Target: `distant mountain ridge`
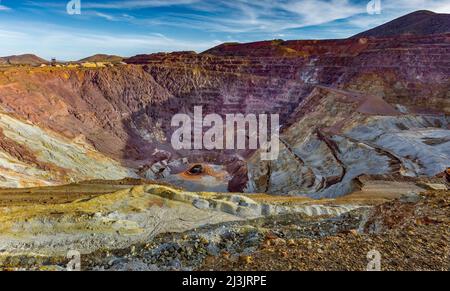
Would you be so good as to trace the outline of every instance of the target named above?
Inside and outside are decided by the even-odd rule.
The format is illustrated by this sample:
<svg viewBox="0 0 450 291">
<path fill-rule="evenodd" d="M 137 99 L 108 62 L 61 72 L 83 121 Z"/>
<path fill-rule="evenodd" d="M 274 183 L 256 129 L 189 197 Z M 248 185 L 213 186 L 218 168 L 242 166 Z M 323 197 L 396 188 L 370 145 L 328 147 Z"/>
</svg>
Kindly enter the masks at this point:
<svg viewBox="0 0 450 291">
<path fill-rule="evenodd" d="M 420 10 L 401 17 L 382 25 L 356 35 L 352 38 L 369 37 L 389 37 L 403 35 L 412 35 L 419 36 L 436 34 L 449 33 L 450 31 L 450 14 L 440 14 L 425 10 Z"/>
<path fill-rule="evenodd" d="M 106 62 L 117 63 L 123 61 L 124 58 L 120 56 L 103 54 L 97 54 L 92 56 L 79 60 L 79 62 Z"/>
<path fill-rule="evenodd" d="M 21 55 L 15 55 L 3 57 L 0 57 L 0 64 L 11 65 L 28 65 L 35 66 L 49 63 L 48 61 L 37 56 L 33 54 L 25 54 Z"/>
</svg>

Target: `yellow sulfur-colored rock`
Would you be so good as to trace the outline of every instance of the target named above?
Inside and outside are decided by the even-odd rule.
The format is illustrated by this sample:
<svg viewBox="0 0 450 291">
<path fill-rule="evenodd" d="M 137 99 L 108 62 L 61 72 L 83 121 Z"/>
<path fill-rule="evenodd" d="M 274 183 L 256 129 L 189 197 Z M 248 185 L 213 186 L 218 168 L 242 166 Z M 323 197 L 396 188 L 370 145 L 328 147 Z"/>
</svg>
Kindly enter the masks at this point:
<svg viewBox="0 0 450 291">
<path fill-rule="evenodd" d="M 81 66 L 85 68 L 96 68 L 97 66 L 97 64 L 96 63 L 86 62 L 84 63 L 82 63 Z"/>
</svg>

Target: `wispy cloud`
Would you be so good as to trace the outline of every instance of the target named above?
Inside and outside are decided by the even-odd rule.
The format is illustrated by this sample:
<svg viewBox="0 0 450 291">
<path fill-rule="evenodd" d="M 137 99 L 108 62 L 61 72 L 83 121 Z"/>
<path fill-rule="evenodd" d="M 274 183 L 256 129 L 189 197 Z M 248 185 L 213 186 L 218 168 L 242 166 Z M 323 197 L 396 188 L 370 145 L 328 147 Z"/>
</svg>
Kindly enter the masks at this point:
<svg viewBox="0 0 450 291">
<path fill-rule="evenodd" d="M 197 14 L 193 13 L 181 15 L 181 14 L 172 16 L 170 22 L 176 25 L 180 23 L 194 28 L 201 27 L 206 30 L 219 32 L 221 31 L 231 33 L 266 32 L 282 32 L 283 30 L 327 23 L 336 20 L 350 17 L 366 11 L 366 4 L 354 3 L 348 0 L 285 0 L 281 1 L 265 0 L 254 1 L 252 0 L 237 0 L 233 1 L 223 0 L 215 0 L 215 5 L 209 10 L 210 14 Z M 205 7 L 200 5 L 205 3 L 201 2 L 191 6 L 195 9 L 201 9 Z M 182 21 L 177 22 L 174 18 Z"/>
<path fill-rule="evenodd" d="M 326 23 L 339 19 L 346 18 L 365 12 L 365 4 L 355 4 L 348 0 L 285 0 L 281 1 L 265 0 L 254 1 L 246 0 L 214 0 L 214 5 L 211 1 L 201 0 L 167 1 L 166 5 L 185 5 L 189 7 L 188 11 L 174 13 L 174 12 L 161 13 L 160 15 L 150 15 L 153 17 L 138 17 L 128 20 L 141 25 L 155 25 L 173 27 L 181 27 L 212 32 L 241 33 L 261 32 L 276 33 L 287 29 L 298 28 Z M 103 3 L 92 3 L 84 8 L 108 8 L 115 7 L 119 8 L 119 4 Z M 135 9 L 136 1 L 122 1 L 121 6 Z M 140 5 L 161 5 L 160 1 L 139 1 Z M 116 20 L 111 13 L 108 18 L 103 13 L 96 15 L 111 20 Z"/>
<path fill-rule="evenodd" d="M 142 0 L 140 1 L 94 1 L 84 2 L 83 7 L 87 9 L 133 9 L 155 7 L 164 7 L 182 5 L 187 5 L 195 3 L 202 0 Z"/>
<path fill-rule="evenodd" d="M 116 21 L 117 19 L 116 17 L 108 14 L 99 12 L 95 12 L 95 15 L 102 18 L 112 21 Z"/>
<path fill-rule="evenodd" d="M 206 31 L 238 34 L 243 33 L 282 33 L 290 29 L 296 29 L 330 23 L 339 20 L 349 20 L 354 27 L 366 28 L 372 25 L 377 25 L 393 16 L 398 16 L 407 12 L 420 9 L 426 9 L 438 12 L 450 12 L 450 2 L 446 0 L 398 0 L 394 1 L 382 0 L 383 15 L 375 18 L 366 14 L 366 6 L 369 0 L 234 0 L 126 0 L 121 1 L 113 0 L 98 1 L 92 0 L 83 0 L 82 5 L 84 15 L 99 17 L 105 20 L 129 22 L 138 25 L 148 25 L 166 27 L 178 27 Z M 29 1 L 33 5 L 53 7 L 60 7 L 62 4 L 48 1 L 44 2 Z M 181 9 L 167 10 L 149 11 L 153 8 L 166 8 L 175 6 Z M 147 9 L 144 14 L 142 9 Z M 124 13 L 125 9 L 130 12 Z"/>
<path fill-rule="evenodd" d="M 12 9 L 8 7 L 7 6 L 3 5 L 1 5 L 0 3 L 0 11 L 9 11 Z"/>
<path fill-rule="evenodd" d="M 84 15 L 89 15 L 99 17 L 105 19 L 109 21 L 120 22 L 129 22 L 135 19 L 136 18 L 132 16 L 127 14 L 110 14 L 102 12 L 93 11 L 89 11 Z"/>
<path fill-rule="evenodd" d="M 280 6 L 285 10 L 291 12 L 298 16 L 302 26 L 306 26 L 317 25 L 330 22 L 335 20 L 348 18 L 349 17 L 366 12 L 366 5 L 353 3 L 347 0 L 334 0 L 330 1 L 316 0 L 306 0 L 302 1 L 294 1 Z"/>
<path fill-rule="evenodd" d="M 339 20 L 347 20 L 356 28 L 367 28 L 391 19 L 395 16 L 399 16 L 405 13 L 420 9 L 427 9 L 439 12 L 450 12 L 450 3 L 445 0 L 402 0 L 392 1 L 382 0 L 383 15 L 377 17 L 369 16 L 366 10 L 366 6 L 369 0 L 262 0 L 255 1 L 251 0 L 180 0 L 168 1 L 156 0 L 154 1 L 128 1 L 92 2 L 84 4 L 84 8 L 109 9 L 134 9 L 175 5 L 184 6 L 189 9 L 185 11 L 169 12 L 163 13 L 149 17 L 142 16 L 132 19 L 118 18 L 124 21 L 130 21 L 139 25 L 153 25 L 171 27 L 179 27 L 206 31 L 238 34 L 247 33 L 260 33 L 281 34 L 287 30 L 327 24 Z M 118 21 L 114 14 L 97 14 L 99 16 L 112 21 Z"/>
</svg>

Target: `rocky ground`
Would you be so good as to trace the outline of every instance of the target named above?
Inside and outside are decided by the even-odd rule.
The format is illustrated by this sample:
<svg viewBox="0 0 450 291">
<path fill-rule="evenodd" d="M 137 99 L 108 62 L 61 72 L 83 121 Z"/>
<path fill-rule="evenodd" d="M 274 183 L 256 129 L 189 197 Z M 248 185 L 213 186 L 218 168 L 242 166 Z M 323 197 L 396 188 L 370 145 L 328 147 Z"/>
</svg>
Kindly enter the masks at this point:
<svg viewBox="0 0 450 291">
<path fill-rule="evenodd" d="M 200 270 L 283 270 L 287 271 L 296 270 L 348 270 L 359 271 L 366 270 L 369 262 L 368 255 L 372 250 L 381 253 L 381 270 L 434 270 L 449 271 L 449 253 L 450 239 L 449 234 L 450 218 L 450 200 L 447 192 L 428 192 L 424 196 L 408 197 L 378 206 L 372 210 L 364 213 L 355 212 L 333 220 L 318 221 L 313 224 L 317 231 L 307 234 L 303 232 L 299 235 L 296 231 L 298 224 L 284 226 L 274 223 L 255 252 L 249 254 L 241 253 L 236 256 L 231 256 L 225 252 L 217 258 L 206 260 Z M 336 228 L 336 221 L 340 222 Z"/>
<path fill-rule="evenodd" d="M 123 251 L 126 255 L 108 253 L 109 260 L 99 259 L 103 257 L 95 254 L 86 258 L 86 269 L 115 270 L 134 269 L 150 270 L 206 270 L 227 271 L 231 270 L 248 271 L 259 270 L 263 271 L 326 270 L 350 270 L 357 271 L 366 270 L 369 262 L 368 253 L 375 250 L 380 253 L 382 270 L 449 270 L 449 252 L 450 200 L 447 192 L 428 192 L 423 195 L 412 195 L 369 209 L 357 210 L 339 217 L 322 217 L 310 218 L 300 215 L 290 215 L 266 218 L 240 223 L 210 227 L 178 235 L 164 235 L 152 243 L 139 248 Z"/>
<path fill-rule="evenodd" d="M 358 219 L 361 212 L 356 212 L 345 216 L 345 219 L 334 219 L 327 217 L 313 218 L 297 214 L 285 215 L 240 222 L 230 223 L 210 226 L 180 234 L 167 234 L 160 236 L 153 242 L 140 247 L 136 247 L 118 252 L 97 253 L 87 256 L 85 260 L 86 269 L 93 270 L 201 270 L 232 270 L 231 265 L 220 267 L 216 263 L 223 259 L 229 262 L 234 262 L 238 265 L 243 263 L 248 264 L 252 263 L 255 255 L 268 239 L 273 240 L 274 244 L 285 244 L 293 242 L 295 238 L 319 237 L 350 230 L 358 225 Z M 105 255 L 110 259 L 104 260 Z"/>
<path fill-rule="evenodd" d="M 309 216 L 303 213 L 294 213 L 249 219 L 232 219 L 228 222 L 218 222 L 179 232 L 163 232 L 150 239 L 132 243 L 124 248 L 99 247 L 96 251 L 81 254 L 81 269 L 107 271 L 142 270 L 215 270 L 219 271 L 242 270 L 284 271 L 307 270 L 344 270 L 361 271 L 366 270 L 369 262 L 368 253 L 375 251 L 381 255 L 381 270 L 449 270 L 450 231 L 450 200 L 448 191 L 431 190 L 418 194 L 411 192 L 397 199 L 372 206 L 359 208 L 339 216 L 333 215 Z M 46 256 L 29 253 L 2 259 L 2 269 L 65 270 L 69 260 L 65 256 L 57 255 Z M 299 202 L 286 202 L 286 197 L 281 203 L 290 204 Z M 265 199 L 264 195 L 257 199 Z"/>
</svg>

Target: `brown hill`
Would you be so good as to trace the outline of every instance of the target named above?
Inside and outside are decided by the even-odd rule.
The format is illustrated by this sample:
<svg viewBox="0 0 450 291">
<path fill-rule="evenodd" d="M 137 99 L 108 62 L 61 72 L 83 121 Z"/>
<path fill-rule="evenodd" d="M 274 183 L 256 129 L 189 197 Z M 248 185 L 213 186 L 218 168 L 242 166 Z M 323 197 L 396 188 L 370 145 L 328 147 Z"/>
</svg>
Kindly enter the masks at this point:
<svg viewBox="0 0 450 291">
<path fill-rule="evenodd" d="M 424 10 L 417 11 L 399 18 L 377 27 L 354 36 L 355 38 L 364 37 L 387 37 L 401 35 L 425 35 L 440 34 L 450 32 L 450 14 L 440 14 Z"/>
<path fill-rule="evenodd" d="M 24 54 L 22 55 L 15 55 L 3 57 L 0 58 L 0 64 L 19 65 L 26 65 L 37 66 L 42 64 L 46 64 L 49 62 L 35 55 L 31 54 Z"/>
<path fill-rule="evenodd" d="M 119 56 L 113 55 L 99 54 L 97 54 L 92 56 L 79 60 L 79 62 L 106 62 L 117 63 L 121 62 L 124 58 Z"/>
</svg>

